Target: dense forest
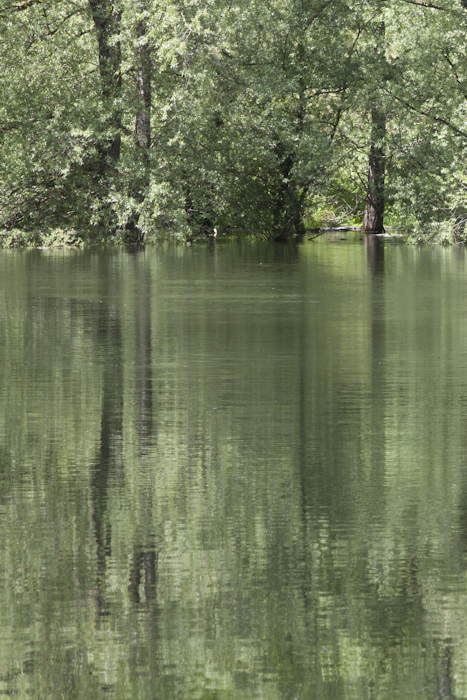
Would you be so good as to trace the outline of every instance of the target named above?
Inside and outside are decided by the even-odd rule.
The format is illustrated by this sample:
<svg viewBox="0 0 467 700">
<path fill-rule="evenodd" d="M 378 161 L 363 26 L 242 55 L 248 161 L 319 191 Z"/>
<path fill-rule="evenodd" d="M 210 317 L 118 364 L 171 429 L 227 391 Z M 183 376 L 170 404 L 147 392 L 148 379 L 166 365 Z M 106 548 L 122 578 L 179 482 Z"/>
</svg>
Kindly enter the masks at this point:
<svg viewBox="0 0 467 700">
<path fill-rule="evenodd" d="M 467 180 L 465 165 L 467 94 L 467 6 L 457 0 L 222 0 L 29 0 L 6 3 L 0 10 L 0 226 L 5 244 L 14 245 L 48 240 L 137 242 L 163 237 L 186 239 L 234 230 L 284 240 L 324 226 L 350 224 L 378 234 L 387 226 L 411 233 L 413 239 L 466 240 Z"/>
</svg>

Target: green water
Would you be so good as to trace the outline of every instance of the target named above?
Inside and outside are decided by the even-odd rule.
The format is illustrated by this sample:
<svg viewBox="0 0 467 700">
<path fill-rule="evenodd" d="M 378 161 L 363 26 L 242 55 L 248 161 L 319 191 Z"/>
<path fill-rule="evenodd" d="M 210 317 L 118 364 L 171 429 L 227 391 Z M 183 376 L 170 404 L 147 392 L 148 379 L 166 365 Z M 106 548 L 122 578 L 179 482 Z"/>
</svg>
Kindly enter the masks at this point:
<svg viewBox="0 0 467 700">
<path fill-rule="evenodd" d="M 0 695 L 37 699 L 212 700 L 330 700 L 467 698 L 467 255 L 464 248 L 415 248 L 387 243 L 375 251 L 354 236 L 342 241 L 338 235 L 290 246 L 224 240 L 192 247 L 162 246 L 140 251 L 0 251 Z"/>
</svg>

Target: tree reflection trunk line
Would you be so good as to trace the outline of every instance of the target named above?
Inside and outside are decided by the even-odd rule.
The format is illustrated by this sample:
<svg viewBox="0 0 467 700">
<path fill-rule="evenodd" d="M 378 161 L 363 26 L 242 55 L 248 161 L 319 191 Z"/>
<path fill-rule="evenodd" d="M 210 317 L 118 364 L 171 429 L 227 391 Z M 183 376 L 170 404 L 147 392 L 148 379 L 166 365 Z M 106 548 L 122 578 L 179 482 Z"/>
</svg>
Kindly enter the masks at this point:
<svg viewBox="0 0 467 700">
<path fill-rule="evenodd" d="M 115 354 L 112 360 L 108 359 L 104 366 L 103 377 L 101 420 L 101 430 L 98 456 L 95 463 L 91 484 L 92 516 L 97 549 L 96 596 L 97 616 L 101 617 L 107 614 L 105 598 L 107 559 L 111 554 L 111 529 L 108 517 L 108 495 L 111 466 L 115 464 L 115 456 L 112 447 L 114 436 L 122 436 L 123 428 L 122 424 L 121 355 L 121 330 L 119 321 L 108 323 L 108 310 L 103 304 L 99 312 L 102 317 L 99 326 L 102 330 L 104 342 L 111 339 L 110 347 Z"/>
<path fill-rule="evenodd" d="M 446 639 L 442 657 L 440 664 L 442 667 L 442 673 L 437 678 L 437 688 L 438 692 L 437 696 L 438 700 L 455 700 L 455 696 L 452 692 L 452 679 L 451 681 L 452 668 L 453 652 L 450 639 Z"/>
<path fill-rule="evenodd" d="M 144 592 L 146 604 L 151 607 L 156 597 L 157 569 L 158 556 L 154 547 L 144 547 L 138 544 L 135 549 L 131 562 L 128 589 L 130 598 L 135 605 L 139 605 L 141 601 L 140 598 L 140 587 L 142 580 L 142 569 L 144 572 Z"/>
</svg>

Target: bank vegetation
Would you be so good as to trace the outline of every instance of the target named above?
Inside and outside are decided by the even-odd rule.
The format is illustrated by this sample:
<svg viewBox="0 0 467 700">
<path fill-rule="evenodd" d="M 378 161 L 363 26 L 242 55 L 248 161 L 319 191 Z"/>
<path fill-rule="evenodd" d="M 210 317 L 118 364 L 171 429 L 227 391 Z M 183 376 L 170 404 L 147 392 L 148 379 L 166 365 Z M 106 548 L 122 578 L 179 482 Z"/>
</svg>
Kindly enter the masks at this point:
<svg viewBox="0 0 467 700">
<path fill-rule="evenodd" d="M 88 243 L 138 243 L 167 238 L 189 241 L 235 230 L 285 241 L 330 226 L 358 226 L 368 233 L 382 233 L 385 227 L 409 234 L 414 241 L 461 242 L 467 239 L 467 175 L 465 167 L 467 96 L 467 10 L 460 0 L 268 0 L 136 0 L 5 0 L 0 16 L 0 246 L 82 245 Z"/>
</svg>

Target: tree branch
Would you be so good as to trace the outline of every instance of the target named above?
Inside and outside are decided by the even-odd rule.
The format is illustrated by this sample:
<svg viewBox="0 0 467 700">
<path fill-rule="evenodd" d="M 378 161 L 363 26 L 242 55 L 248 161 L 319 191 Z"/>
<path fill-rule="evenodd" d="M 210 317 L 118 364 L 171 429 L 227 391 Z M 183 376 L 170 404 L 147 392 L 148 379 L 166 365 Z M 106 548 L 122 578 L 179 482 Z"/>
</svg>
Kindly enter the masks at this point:
<svg viewBox="0 0 467 700">
<path fill-rule="evenodd" d="M 0 14 L 8 12 L 19 12 L 23 11 L 36 4 L 40 4 L 43 0 L 29 0 L 19 5 L 11 5 L 1 8 L 0 9 Z"/>
<path fill-rule="evenodd" d="M 401 0 L 404 2 L 418 6 L 434 9 L 450 12 L 450 8 L 445 7 L 435 4 L 431 2 L 424 2 L 421 0 Z"/>
<path fill-rule="evenodd" d="M 399 97 L 393 93 L 389 90 L 387 90 L 388 94 L 399 102 L 403 104 L 408 108 L 413 111 L 432 120 L 433 122 L 440 123 L 446 126 L 454 132 L 463 137 L 467 139 L 467 133 L 461 130 L 454 125 L 450 122 L 442 117 L 438 116 L 433 116 L 430 112 L 421 110 L 411 104 L 405 100 Z"/>
</svg>

